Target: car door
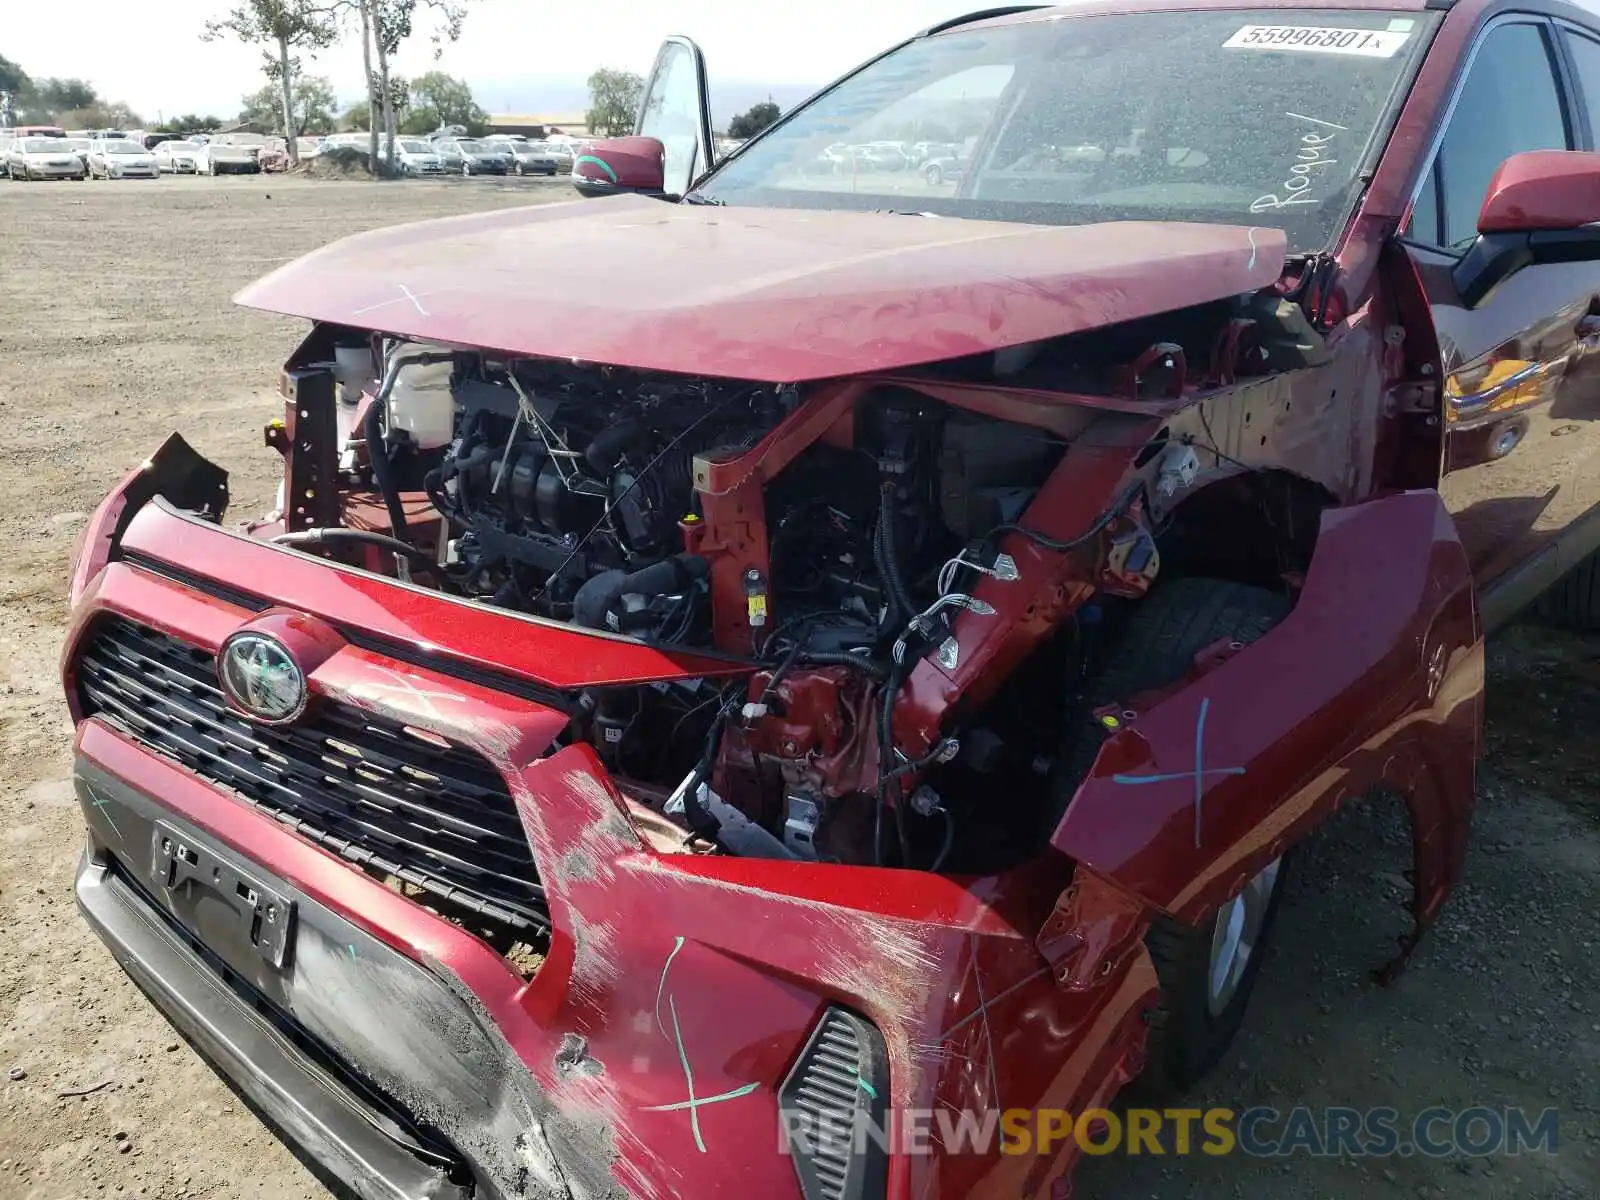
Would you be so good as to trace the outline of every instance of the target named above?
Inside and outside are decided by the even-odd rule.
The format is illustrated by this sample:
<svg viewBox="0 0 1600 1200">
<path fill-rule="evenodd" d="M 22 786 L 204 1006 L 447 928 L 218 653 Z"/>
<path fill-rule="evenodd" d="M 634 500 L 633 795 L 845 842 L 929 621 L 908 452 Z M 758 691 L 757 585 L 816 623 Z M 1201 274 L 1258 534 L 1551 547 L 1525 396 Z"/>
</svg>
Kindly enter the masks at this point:
<svg viewBox="0 0 1600 1200">
<path fill-rule="evenodd" d="M 712 135 L 707 77 L 703 54 L 694 42 L 683 36 L 672 36 L 662 43 L 643 94 L 634 134 L 656 138 L 666 148 L 663 163 L 664 195 L 669 198 L 681 197 L 715 165 L 715 147 Z"/>
<path fill-rule="evenodd" d="M 1569 559 L 1600 536 L 1585 519 L 1600 500 L 1600 396 L 1594 371 L 1578 369 L 1600 302 L 1600 267 L 1593 263 L 1544 263 L 1516 272 L 1480 303 L 1468 305 L 1458 293 L 1451 273 L 1477 235 L 1477 217 L 1493 174 L 1509 156 L 1523 151 L 1585 149 L 1591 144 L 1556 24 L 1535 15 L 1513 14 L 1488 23 L 1469 52 L 1467 70 L 1450 105 L 1403 236 L 1428 296 L 1443 358 L 1446 424 L 1440 492 L 1450 508 L 1490 615 L 1516 607 L 1494 602 L 1497 588 L 1526 595 L 1533 579 L 1554 579 L 1557 559 Z"/>
</svg>

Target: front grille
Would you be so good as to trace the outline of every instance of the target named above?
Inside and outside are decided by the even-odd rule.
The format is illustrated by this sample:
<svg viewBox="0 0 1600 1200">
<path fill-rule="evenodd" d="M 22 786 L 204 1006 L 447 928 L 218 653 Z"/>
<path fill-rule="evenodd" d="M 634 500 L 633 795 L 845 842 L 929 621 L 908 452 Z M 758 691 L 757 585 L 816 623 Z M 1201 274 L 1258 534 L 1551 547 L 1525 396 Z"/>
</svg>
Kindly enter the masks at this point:
<svg viewBox="0 0 1600 1200">
<path fill-rule="evenodd" d="M 306 838 L 379 876 L 392 877 L 430 897 L 524 935 L 548 931 L 548 911 L 525 834 L 505 780 L 486 759 L 471 749 L 424 740 L 401 724 L 348 705 L 322 701 L 292 726 L 261 726 L 226 706 L 211 653 L 117 616 L 105 619 L 91 632 L 79 656 L 77 673 L 85 714 L 101 716 L 140 742 L 255 805 Z"/>
<path fill-rule="evenodd" d="M 851 1200 L 882 1195 L 887 1168 L 883 1145 L 889 1090 L 887 1055 L 880 1031 L 862 1016 L 838 1006 L 830 1006 L 823 1014 L 800 1057 L 779 1090 L 779 1104 L 790 1149 L 805 1200 Z"/>
</svg>

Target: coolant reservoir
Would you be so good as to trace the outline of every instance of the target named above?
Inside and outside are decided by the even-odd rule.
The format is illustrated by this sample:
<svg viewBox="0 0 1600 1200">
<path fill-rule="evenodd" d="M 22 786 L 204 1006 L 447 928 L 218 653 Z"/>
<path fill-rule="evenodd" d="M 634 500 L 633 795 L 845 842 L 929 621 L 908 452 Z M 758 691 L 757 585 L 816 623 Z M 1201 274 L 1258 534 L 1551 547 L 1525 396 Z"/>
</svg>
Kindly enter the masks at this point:
<svg viewBox="0 0 1600 1200">
<path fill-rule="evenodd" d="M 388 429 L 404 430 L 421 450 L 437 448 L 450 443 L 453 433 L 454 403 L 450 383 L 453 366 L 450 361 L 429 364 L 413 363 L 405 365 L 399 370 L 388 400 Z"/>
</svg>

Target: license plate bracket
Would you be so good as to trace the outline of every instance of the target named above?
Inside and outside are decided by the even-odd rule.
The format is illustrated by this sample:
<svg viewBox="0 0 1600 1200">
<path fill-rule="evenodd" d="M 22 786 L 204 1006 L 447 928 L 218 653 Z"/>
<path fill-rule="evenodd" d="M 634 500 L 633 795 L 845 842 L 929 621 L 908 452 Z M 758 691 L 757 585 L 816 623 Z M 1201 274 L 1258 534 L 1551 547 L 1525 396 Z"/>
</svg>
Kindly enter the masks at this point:
<svg viewBox="0 0 1600 1200">
<path fill-rule="evenodd" d="M 203 906 L 206 926 L 214 925 L 220 919 L 233 930 L 235 943 L 249 944 L 269 966 L 281 971 L 288 960 L 294 932 L 295 904 L 291 900 L 164 821 L 156 821 L 152 828 L 151 871 L 153 881 L 171 911 L 199 934 L 198 912 Z"/>
</svg>

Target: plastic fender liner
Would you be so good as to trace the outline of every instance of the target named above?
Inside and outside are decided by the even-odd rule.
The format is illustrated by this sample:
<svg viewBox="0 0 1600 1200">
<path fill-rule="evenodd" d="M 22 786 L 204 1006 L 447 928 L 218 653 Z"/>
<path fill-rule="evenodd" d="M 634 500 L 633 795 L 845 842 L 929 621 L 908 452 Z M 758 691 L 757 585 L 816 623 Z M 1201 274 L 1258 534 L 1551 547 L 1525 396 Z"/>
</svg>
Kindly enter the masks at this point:
<svg viewBox="0 0 1600 1200">
<path fill-rule="evenodd" d="M 1483 642 L 1466 556 L 1437 492 L 1416 490 L 1326 512 L 1302 595 L 1290 616 L 1260 639 L 1141 712 L 1137 697 L 1123 698 L 1130 717 L 1105 744 L 1051 839 L 1053 846 L 1166 913 L 1192 923 L 1214 908 L 1345 800 L 1385 787 L 1405 796 L 1412 822 L 1415 877 L 1413 905 L 1418 931 L 1432 920 L 1462 871 L 1482 724 Z"/>
</svg>

